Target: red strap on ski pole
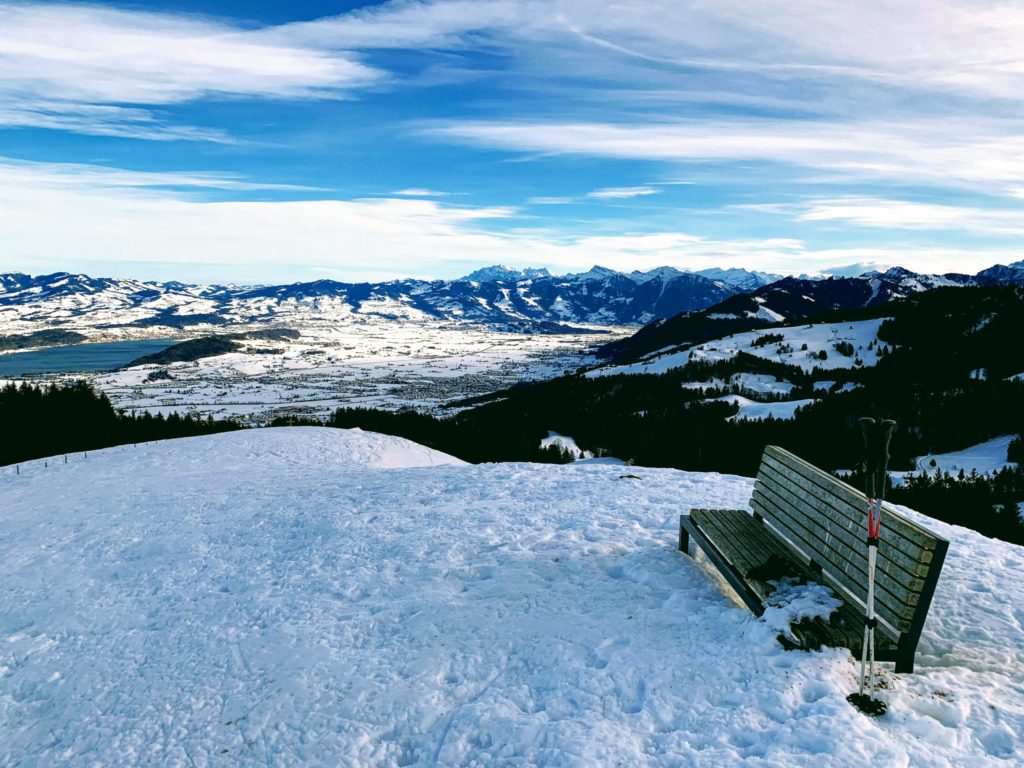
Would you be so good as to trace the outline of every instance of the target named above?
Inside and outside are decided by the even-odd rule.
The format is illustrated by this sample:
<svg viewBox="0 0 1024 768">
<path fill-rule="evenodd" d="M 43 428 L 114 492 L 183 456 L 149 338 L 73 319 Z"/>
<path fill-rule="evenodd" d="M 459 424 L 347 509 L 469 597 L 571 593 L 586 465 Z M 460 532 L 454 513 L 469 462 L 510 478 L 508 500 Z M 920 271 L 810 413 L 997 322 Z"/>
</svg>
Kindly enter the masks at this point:
<svg viewBox="0 0 1024 768">
<path fill-rule="evenodd" d="M 875 505 L 875 499 L 869 499 L 867 528 L 869 543 L 875 543 L 877 546 L 877 541 L 880 534 L 881 516 L 881 510 L 879 507 L 877 520 L 874 515 Z"/>
</svg>

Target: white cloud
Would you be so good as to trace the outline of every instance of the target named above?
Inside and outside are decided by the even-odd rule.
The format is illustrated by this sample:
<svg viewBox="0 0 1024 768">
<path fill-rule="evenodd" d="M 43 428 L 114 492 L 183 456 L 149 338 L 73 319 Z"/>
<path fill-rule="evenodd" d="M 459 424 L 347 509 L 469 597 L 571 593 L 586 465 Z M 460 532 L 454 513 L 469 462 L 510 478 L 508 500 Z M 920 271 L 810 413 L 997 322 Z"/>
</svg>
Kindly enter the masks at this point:
<svg viewBox="0 0 1024 768">
<path fill-rule="evenodd" d="M 87 164 L 26 162 L 11 158 L 0 157 L 0 185 L 11 190 L 25 184 L 26 189 L 41 188 L 77 188 L 93 191 L 100 191 L 154 188 L 179 188 L 209 190 L 213 189 L 239 191 L 273 190 L 290 191 L 313 191 L 318 188 L 308 186 L 254 182 L 233 174 L 201 172 L 150 172 L 127 170 Z"/>
<path fill-rule="evenodd" d="M 279 202 L 210 202 L 172 189 L 262 185 L 228 177 L 198 174 L 144 174 L 116 169 L 0 162 L 0 229 L 4 234 L 5 267 L 32 272 L 77 268 L 84 262 L 115 276 L 142 264 L 159 265 L 164 275 L 190 280 L 200 271 L 212 279 L 245 281 L 298 279 L 323 269 L 349 279 L 410 276 L 454 277 L 480 262 L 482 253 L 495 263 L 547 265 L 555 271 L 578 271 L 597 263 L 624 270 L 670 265 L 686 269 L 739 266 L 765 271 L 793 273 L 816 271 L 833 264 L 864 261 L 896 262 L 918 271 L 972 271 L 1020 257 L 1008 252 L 910 246 L 899 248 L 813 250 L 797 239 L 714 239 L 683 232 L 637 232 L 611 236 L 559 231 L 492 229 L 495 222 L 509 223 L 519 212 L 505 207 L 453 206 L 435 200 L 400 198 Z"/>
<path fill-rule="evenodd" d="M 173 124 L 161 119 L 148 109 L 49 101 L 38 101 L 28 98 L 4 96 L 0 85 L 0 128 L 45 128 L 93 135 L 166 141 L 173 140 L 203 141 L 221 143 L 237 143 L 233 138 L 220 130 Z"/>
<path fill-rule="evenodd" d="M 1024 38 L 1024 8 L 994 0 L 909 0 L 897 4 L 883 0 L 768 0 L 756 4 L 745 0 L 639 0 L 610 4 L 602 0 L 434 0 L 430 2 L 396 1 L 336 17 L 288 25 L 271 31 L 272 36 L 301 44 L 349 49 L 499 47 L 535 58 L 558 52 L 562 75 L 611 77 L 624 58 L 653 71 L 671 65 L 689 68 L 679 80 L 686 83 L 694 68 L 764 74 L 776 80 L 790 78 L 815 83 L 843 79 L 911 89 L 927 89 L 1021 100 L 1024 71 L 1020 57 L 1020 40 Z M 586 53 L 603 55 L 608 64 L 595 70 L 595 58 Z M 574 71 L 573 66 L 586 63 L 590 71 Z"/>
<path fill-rule="evenodd" d="M 862 196 L 810 199 L 793 203 L 772 203 L 744 204 L 729 206 L 732 210 L 785 216 L 796 221 L 848 224 L 864 227 L 900 230 L 940 231 L 955 230 L 990 236 L 1024 236 L 1024 208 L 983 208 L 971 206 L 932 203 Z"/>
<path fill-rule="evenodd" d="M 1020 180 L 1024 178 L 1024 138 L 1016 121 L 991 120 L 900 123 L 869 122 L 843 123 L 786 119 L 737 119 L 729 121 L 671 121 L 643 124 L 454 121 L 422 128 L 423 134 L 509 150 L 643 160 L 658 160 L 676 163 L 750 161 L 791 164 L 833 174 L 833 181 L 856 179 L 881 179 L 902 183 L 919 182 L 1019 195 Z"/>
<path fill-rule="evenodd" d="M 396 190 L 391 194 L 407 197 L 444 197 L 450 194 L 447 192 L 434 190 L 427 188 L 407 188 Z"/>
<path fill-rule="evenodd" d="M 596 199 L 625 199 L 642 196 L 657 194 L 658 190 L 648 186 L 635 186 L 633 187 L 616 187 L 604 188 L 592 191 L 586 196 Z"/>
<path fill-rule="evenodd" d="M 841 222 L 876 228 L 922 230 L 962 230 L 981 234 L 1020 236 L 1024 235 L 1024 209 L 1015 210 L 993 209 L 863 197 L 849 197 L 811 201 L 799 206 L 795 218 L 800 221 L 821 222 Z"/>
<path fill-rule="evenodd" d="M 576 202 L 576 198 L 568 196 L 536 196 L 528 198 L 526 202 L 531 205 L 566 205 Z"/>
<path fill-rule="evenodd" d="M 87 133 L 155 139 L 226 140 L 222 133 L 197 128 L 165 125 L 148 107 L 175 104 L 211 96 L 297 98 L 342 96 L 349 90 L 379 81 L 385 75 L 346 54 L 272 42 L 253 31 L 223 23 L 175 15 L 116 10 L 95 5 L 0 4 L 0 126 L 57 128 Z"/>
</svg>

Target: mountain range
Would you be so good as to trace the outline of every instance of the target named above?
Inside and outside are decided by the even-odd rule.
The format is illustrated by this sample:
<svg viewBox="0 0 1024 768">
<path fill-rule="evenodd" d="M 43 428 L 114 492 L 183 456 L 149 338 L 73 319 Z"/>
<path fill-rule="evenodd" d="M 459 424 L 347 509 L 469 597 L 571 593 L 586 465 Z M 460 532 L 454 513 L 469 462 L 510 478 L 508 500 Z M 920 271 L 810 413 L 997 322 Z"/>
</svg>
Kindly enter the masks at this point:
<svg viewBox="0 0 1024 768">
<path fill-rule="evenodd" d="M 545 269 L 515 269 L 504 266 L 488 267 L 451 281 L 405 279 L 374 283 L 349 283 L 330 280 L 267 286 L 204 285 L 93 277 L 63 272 L 33 277 L 22 273 L 0 273 L 0 335 L 51 330 L 113 330 L 129 335 L 135 330 L 175 330 L 258 324 L 337 324 L 342 322 L 437 321 L 471 322 L 494 330 L 528 332 L 565 332 L 582 325 L 611 326 L 644 326 L 635 338 L 619 343 L 632 345 L 629 350 L 653 349 L 681 326 L 689 336 L 708 338 L 742 328 L 809 317 L 823 311 L 875 305 L 916 292 L 944 285 L 1024 284 L 1024 261 L 1006 266 L 998 265 L 974 275 L 922 275 L 899 268 L 852 277 L 792 278 L 741 269 L 709 269 L 693 273 L 669 267 L 624 273 L 598 266 L 581 273 L 554 276 Z M 606 353 L 617 355 L 623 351 L 612 344 Z"/>
<path fill-rule="evenodd" d="M 398 280 L 376 283 L 347 283 L 330 280 L 256 287 L 147 282 L 87 276 L 62 272 L 35 277 L 19 273 L 0 274 L 0 332 L 86 325 L 92 328 L 120 329 L 165 327 L 170 329 L 260 323 L 332 323 L 363 320 L 466 321 L 499 330 L 540 332 L 569 330 L 569 325 L 641 325 L 656 318 L 708 307 L 745 289 L 733 282 L 665 267 L 645 272 L 622 273 L 600 267 L 578 274 L 555 276 L 544 270 L 515 270 L 497 265 L 451 281 Z M 744 283 L 760 280 L 755 274 L 731 269 L 728 275 Z"/>
</svg>

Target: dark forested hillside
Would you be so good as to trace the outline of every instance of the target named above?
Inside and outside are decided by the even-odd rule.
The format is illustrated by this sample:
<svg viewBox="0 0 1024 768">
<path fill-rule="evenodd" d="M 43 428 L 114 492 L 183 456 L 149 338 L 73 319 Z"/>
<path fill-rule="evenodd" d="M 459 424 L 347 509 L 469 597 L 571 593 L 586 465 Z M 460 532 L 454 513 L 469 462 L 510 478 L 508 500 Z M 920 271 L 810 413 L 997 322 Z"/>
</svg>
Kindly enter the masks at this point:
<svg viewBox="0 0 1024 768">
<path fill-rule="evenodd" d="M 69 385 L 44 387 L 7 385 L 0 389 L 0 466 L 53 455 L 92 450 L 121 444 L 204 434 L 237 429 L 241 426 L 233 422 L 196 419 L 175 415 L 125 414 L 117 412 L 105 395 L 96 392 L 86 382 L 77 382 Z"/>
<path fill-rule="evenodd" d="M 872 273 L 857 277 L 835 277 L 823 280 L 813 280 L 788 277 L 761 287 L 751 293 L 734 296 L 706 309 L 681 313 L 663 320 L 656 320 L 643 327 L 633 336 L 603 345 L 598 352 L 601 356 L 618 361 L 630 360 L 669 347 L 697 343 L 729 334 L 770 326 L 781 321 L 790 323 L 812 319 L 820 323 L 825 317 L 860 309 L 859 317 L 882 316 L 884 306 L 905 296 L 932 289 L 949 282 L 938 277 L 917 274 L 898 268 L 893 268 L 884 273 Z M 862 310 L 875 307 L 875 312 Z"/>
</svg>

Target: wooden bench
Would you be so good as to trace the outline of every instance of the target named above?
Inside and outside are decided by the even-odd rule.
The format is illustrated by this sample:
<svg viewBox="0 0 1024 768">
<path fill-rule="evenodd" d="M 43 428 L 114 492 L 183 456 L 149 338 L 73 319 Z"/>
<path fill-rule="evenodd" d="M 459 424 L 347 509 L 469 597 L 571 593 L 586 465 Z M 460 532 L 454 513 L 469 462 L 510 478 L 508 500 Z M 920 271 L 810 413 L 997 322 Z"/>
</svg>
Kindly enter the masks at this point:
<svg viewBox="0 0 1024 768">
<path fill-rule="evenodd" d="M 861 492 L 777 446 L 768 446 L 764 451 L 751 502 L 754 515 L 745 510 L 694 509 L 680 517 L 679 549 L 688 553 L 691 537 L 754 613 L 760 617 L 778 581 L 765 574 L 765 563 L 782 564 L 800 579 L 826 585 L 844 605 L 827 619 L 805 620 L 791 627 L 802 648 L 846 647 L 859 659 L 862 647 L 867 586 L 866 521 L 867 499 Z M 914 655 L 949 543 L 883 504 L 882 525 L 876 571 L 876 660 L 896 662 L 896 672 L 913 672 Z"/>
</svg>

